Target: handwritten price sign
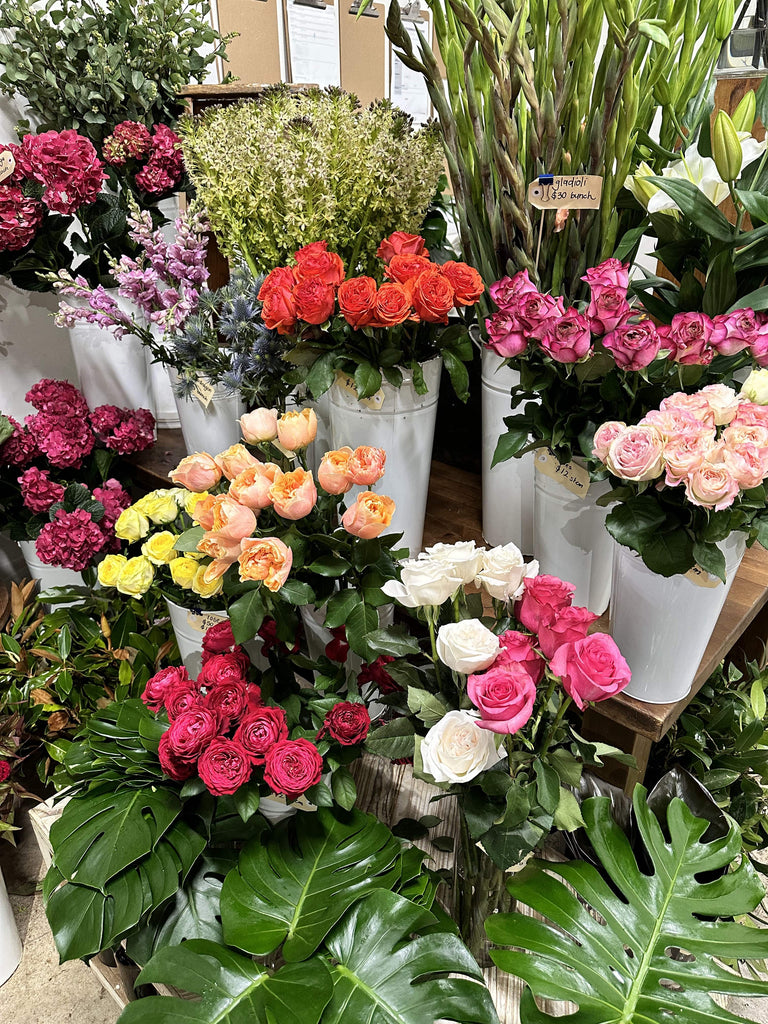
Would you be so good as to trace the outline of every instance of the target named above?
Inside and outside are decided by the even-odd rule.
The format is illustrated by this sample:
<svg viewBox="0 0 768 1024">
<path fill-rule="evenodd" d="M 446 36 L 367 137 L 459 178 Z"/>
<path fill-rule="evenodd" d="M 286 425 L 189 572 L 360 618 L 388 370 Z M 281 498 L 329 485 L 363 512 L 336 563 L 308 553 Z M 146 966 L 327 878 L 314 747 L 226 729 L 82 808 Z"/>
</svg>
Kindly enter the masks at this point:
<svg viewBox="0 0 768 1024">
<path fill-rule="evenodd" d="M 535 181 L 530 183 L 528 189 L 528 202 L 537 209 L 599 209 L 601 200 L 603 179 L 598 175 L 542 175 Z"/>
<path fill-rule="evenodd" d="M 590 485 L 589 474 L 585 468 L 573 462 L 561 464 L 551 449 L 543 449 L 537 452 L 534 463 L 536 471 L 540 472 L 556 481 L 567 490 L 582 499 L 586 498 Z"/>
</svg>

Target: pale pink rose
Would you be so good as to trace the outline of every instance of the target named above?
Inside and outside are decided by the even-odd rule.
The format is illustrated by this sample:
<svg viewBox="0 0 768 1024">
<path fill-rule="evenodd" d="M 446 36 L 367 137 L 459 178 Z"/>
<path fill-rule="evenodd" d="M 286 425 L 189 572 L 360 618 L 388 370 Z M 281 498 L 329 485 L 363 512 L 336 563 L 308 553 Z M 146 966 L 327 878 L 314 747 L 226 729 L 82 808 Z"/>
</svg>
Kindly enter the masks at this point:
<svg viewBox="0 0 768 1024">
<path fill-rule="evenodd" d="M 590 354 L 592 347 L 592 340 L 588 322 L 585 316 L 574 309 L 570 307 L 563 316 L 556 320 L 549 321 L 548 326 L 541 339 L 541 345 L 556 361 L 568 364 L 577 362 Z"/>
<path fill-rule="evenodd" d="M 624 289 L 625 295 L 629 285 L 629 263 L 625 264 L 615 258 L 611 257 L 594 267 L 589 269 L 581 279 L 589 285 L 592 292 L 609 287 Z"/>
<path fill-rule="evenodd" d="M 665 482 L 668 486 L 674 486 L 682 482 L 695 470 L 699 468 L 709 453 L 713 442 L 711 436 L 703 433 L 697 434 L 686 434 L 671 438 L 666 444 L 664 452 L 664 459 L 666 471 Z"/>
<path fill-rule="evenodd" d="M 613 286 L 607 286 L 593 291 L 586 313 L 592 333 L 601 335 L 611 331 L 623 324 L 633 314 L 626 296 L 626 289 Z"/>
<path fill-rule="evenodd" d="M 715 427 L 715 417 L 713 409 L 706 397 L 700 393 L 690 394 L 682 393 L 674 393 L 661 401 L 660 406 L 661 411 L 676 410 L 682 410 L 689 413 L 706 426 L 711 428 Z"/>
<path fill-rule="evenodd" d="M 499 309 L 504 312 L 516 304 L 520 297 L 526 293 L 537 291 L 536 286 L 530 281 L 527 269 L 517 273 L 511 278 L 507 276 L 490 285 L 489 290 L 491 297 Z"/>
<path fill-rule="evenodd" d="M 299 411 L 289 411 L 282 415 L 277 423 L 278 439 L 281 445 L 290 451 L 295 451 L 306 447 L 315 439 L 317 432 L 317 417 L 314 409 L 306 408 Z"/>
<path fill-rule="evenodd" d="M 525 329 L 517 317 L 505 312 L 499 312 L 484 321 L 489 340 L 487 346 L 503 358 L 511 358 L 519 355 L 525 351 L 529 343 L 529 339 Z"/>
<path fill-rule="evenodd" d="M 629 426 L 611 443 L 605 463 L 612 474 L 622 479 L 638 482 L 656 479 L 663 471 L 664 442 L 659 432 L 651 425 Z"/>
<path fill-rule="evenodd" d="M 658 333 L 650 320 L 644 320 L 636 324 L 621 324 L 602 338 L 602 345 L 612 353 L 615 363 L 620 369 L 636 371 L 648 366 L 658 355 L 661 343 Z"/>
<path fill-rule="evenodd" d="M 754 444 L 760 452 L 761 458 L 768 455 L 768 427 L 761 424 L 745 424 L 734 422 L 722 432 L 722 440 L 729 449 L 736 451 L 745 444 Z"/>
<path fill-rule="evenodd" d="M 713 463 L 706 459 L 699 468 L 695 470 L 685 482 L 686 496 L 693 504 L 718 511 L 730 507 L 738 495 L 740 490 L 738 483 L 729 470 L 725 463 Z"/>
<path fill-rule="evenodd" d="M 756 341 L 758 334 L 758 326 L 754 311 L 750 309 L 744 309 L 725 314 L 716 315 L 713 319 L 714 330 L 711 343 L 720 355 L 729 356 L 737 353 L 747 348 Z"/>
<path fill-rule="evenodd" d="M 653 425 L 666 441 L 689 435 L 697 436 L 706 431 L 713 441 L 715 434 L 714 424 L 708 427 L 686 409 L 674 407 L 662 410 L 653 410 L 640 420 L 640 425 Z"/>
<path fill-rule="evenodd" d="M 231 481 L 241 473 L 259 461 L 241 444 L 231 446 L 226 450 L 215 457 L 216 463 L 227 480 Z"/>
<path fill-rule="evenodd" d="M 738 395 L 734 389 L 721 383 L 717 383 L 706 386 L 697 393 L 704 396 L 714 415 L 714 421 L 716 426 L 726 425 L 732 421 L 739 408 L 739 400 Z"/>
<path fill-rule="evenodd" d="M 229 494 L 216 496 L 212 505 L 213 523 L 212 530 L 231 540 L 239 541 L 245 537 L 251 536 L 256 527 L 256 517 L 251 509 L 235 500 Z"/>
<path fill-rule="evenodd" d="M 273 483 L 283 475 L 283 471 L 275 464 L 270 462 L 264 463 L 257 462 L 237 475 L 232 481 L 229 488 L 229 495 L 235 500 L 253 510 L 259 510 L 269 507 L 272 503 L 269 492 Z"/>
<path fill-rule="evenodd" d="M 726 445 L 722 451 L 722 461 L 742 490 L 749 490 L 761 486 L 765 477 L 768 473 L 768 459 L 765 449 L 760 449 L 755 444 L 745 443 L 734 450 Z"/>
<path fill-rule="evenodd" d="M 768 406 L 756 404 L 748 401 L 740 402 L 736 414 L 731 422 L 731 426 L 740 426 L 757 425 L 768 428 Z"/>
<path fill-rule="evenodd" d="M 604 463 L 605 461 L 611 444 L 622 431 L 626 428 L 626 424 L 620 421 L 607 421 L 600 426 L 595 433 L 593 440 L 593 455 Z"/>
<path fill-rule="evenodd" d="M 683 365 L 705 365 L 711 362 L 715 352 L 712 342 L 714 330 L 713 322 L 706 314 L 695 312 L 685 312 L 674 315 L 667 336 L 671 349 L 670 358 Z"/>
<path fill-rule="evenodd" d="M 177 485 L 193 492 L 201 492 L 206 491 L 215 486 L 221 478 L 222 473 L 214 458 L 207 453 L 203 452 L 190 455 L 181 460 L 177 467 L 168 474 L 171 480 Z"/>
<path fill-rule="evenodd" d="M 277 436 L 277 419 L 280 412 L 276 409 L 259 408 L 240 417 L 240 424 L 242 436 L 246 442 L 253 444 L 274 440 Z"/>
</svg>

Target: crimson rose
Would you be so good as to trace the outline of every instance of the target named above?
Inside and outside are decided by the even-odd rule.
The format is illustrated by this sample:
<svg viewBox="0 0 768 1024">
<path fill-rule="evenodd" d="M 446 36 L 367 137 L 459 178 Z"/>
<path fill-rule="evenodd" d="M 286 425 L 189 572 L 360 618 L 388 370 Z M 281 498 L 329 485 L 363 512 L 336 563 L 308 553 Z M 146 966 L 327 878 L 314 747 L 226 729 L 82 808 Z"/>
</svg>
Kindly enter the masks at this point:
<svg viewBox="0 0 768 1024">
<path fill-rule="evenodd" d="M 300 738 L 295 740 L 284 740 L 276 744 L 266 755 L 264 774 L 265 781 L 276 794 L 284 794 L 291 801 L 319 782 L 321 777 L 323 764 L 322 757 L 316 746 L 306 739 Z"/>
<path fill-rule="evenodd" d="M 251 765 L 247 752 L 239 742 L 222 737 L 216 737 L 200 756 L 197 765 L 199 776 L 213 796 L 231 795 L 250 779 Z"/>
<path fill-rule="evenodd" d="M 323 725 L 318 735 L 318 740 L 327 733 L 340 744 L 349 746 L 364 742 L 370 727 L 370 716 L 364 704 L 348 701 L 337 703 L 326 713 Z"/>
<path fill-rule="evenodd" d="M 281 707 L 263 706 L 248 713 L 239 726 L 234 737 L 247 752 L 252 764 L 263 764 L 267 753 L 279 742 L 288 738 L 288 731 L 285 712 Z"/>
<path fill-rule="evenodd" d="M 219 735 L 221 724 L 219 716 L 214 710 L 203 706 L 198 706 L 183 712 L 174 720 L 166 734 L 169 752 L 176 759 L 184 761 L 195 761 L 206 747 Z"/>
</svg>

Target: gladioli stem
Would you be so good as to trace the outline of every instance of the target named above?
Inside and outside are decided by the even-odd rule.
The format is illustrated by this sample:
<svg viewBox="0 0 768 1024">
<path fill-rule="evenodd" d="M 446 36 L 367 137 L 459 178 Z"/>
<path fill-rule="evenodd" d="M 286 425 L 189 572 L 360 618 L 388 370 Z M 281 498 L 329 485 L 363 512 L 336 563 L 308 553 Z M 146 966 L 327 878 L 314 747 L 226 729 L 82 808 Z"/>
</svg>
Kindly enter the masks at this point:
<svg viewBox="0 0 768 1024">
<path fill-rule="evenodd" d="M 443 688 L 440 667 L 440 661 L 436 647 L 436 643 L 435 620 L 439 610 L 433 606 L 425 606 L 425 615 L 429 629 L 432 657 L 435 668 L 435 672 L 439 690 L 442 692 Z"/>
<path fill-rule="evenodd" d="M 563 718 L 565 713 L 572 702 L 572 699 L 568 694 L 562 701 L 557 713 L 545 737 L 545 739 L 538 753 L 540 757 L 544 756 L 548 750 L 557 729 Z"/>
</svg>

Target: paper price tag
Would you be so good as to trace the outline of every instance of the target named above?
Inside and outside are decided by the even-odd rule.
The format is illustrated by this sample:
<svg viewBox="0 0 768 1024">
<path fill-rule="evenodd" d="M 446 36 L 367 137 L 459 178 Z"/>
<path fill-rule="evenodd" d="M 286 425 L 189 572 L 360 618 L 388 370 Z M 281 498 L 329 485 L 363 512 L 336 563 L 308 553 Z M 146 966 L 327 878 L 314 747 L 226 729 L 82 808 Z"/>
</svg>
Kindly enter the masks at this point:
<svg viewBox="0 0 768 1024">
<path fill-rule="evenodd" d="M 0 155 L 0 184 L 13 174 L 16 165 L 14 155 L 8 150 L 1 152 Z"/>
<path fill-rule="evenodd" d="M 708 589 L 714 589 L 723 583 L 718 577 L 708 573 L 698 565 L 695 565 L 683 575 L 697 586 Z"/>
<path fill-rule="evenodd" d="M 537 451 L 534 463 L 536 470 L 556 481 L 567 490 L 582 499 L 586 498 L 590 484 L 589 474 L 585 468 L 573 462 L 561 464 L 549 448 Z"/>
<path fill-rule="evenodd" d="M 336 378 L 338 386 L 352 396 L 362 406 L 369 409 L 376 410 L 381 409 L 384 403 L 385 396 L 381 388 L 374 395 L 364 399 L 358 399 L 357 389 L 355 383 L 354 378 L 338 370 Z"/>
<path fill-rule="evenodd" d="M 537 209 L 599 209 L 601 200 L 603 179 L 598 175 L 542 175 L 535 181 L 530 183 L 528 189 L 528 202 Z"/>
<path fill-rule="evenodd" d="M 193 394 L 204 408 L 207 409 L 215 393 L 215 387 L 206 377 L 199 377 L 196 381 L 193 390 Z"/>
<path fill-rule="evenodd" d="M 284 446 L 277 439 L 273 439 L 270 443 L 287 458 L 290 460 L 297 460 L 297 454 Z"/>
<path fill-rule="evenodd" d="M 205 612 L 197 613 L 190 610 L 187 614 L 187 624 L 193 629 L 200 633 L 204 633 L 210 628 L 226 620 L 226 616 L 219 615 L 212 612 Z"/>
</svg>

